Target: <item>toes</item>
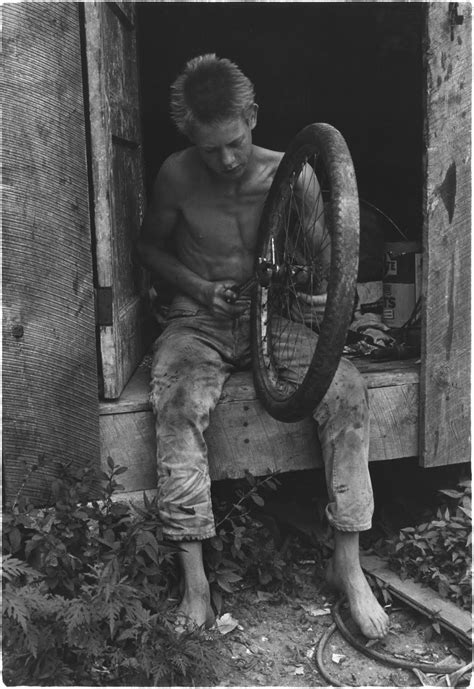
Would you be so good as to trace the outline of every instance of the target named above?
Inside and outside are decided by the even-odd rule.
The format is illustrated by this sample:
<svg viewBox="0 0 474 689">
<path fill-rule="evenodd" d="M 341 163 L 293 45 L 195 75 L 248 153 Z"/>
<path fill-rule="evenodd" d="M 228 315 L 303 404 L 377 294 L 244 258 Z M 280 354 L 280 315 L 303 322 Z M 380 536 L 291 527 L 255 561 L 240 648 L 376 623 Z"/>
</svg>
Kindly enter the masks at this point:
<svg viewBox="0 0 474 689">
<path fill-rule="evenodd" d="M 363 635 L 370 639 L 380 639 L 385 637 L 388 632 L 389 620 L 382 608 L 377 609 L 379 603 L 375 603 L 377 607 L 370 609 L 359 609 L 353 616 L 354 621 L 357 623 Z"/>
<path fill-rule="evenodd" d="M 378 638 L 384 638 L 388 632 L 389 624 L 389 620 L 387 615 L 381 609 L 380 613 L 374 621 L 378 634 Z"/>
</svg>

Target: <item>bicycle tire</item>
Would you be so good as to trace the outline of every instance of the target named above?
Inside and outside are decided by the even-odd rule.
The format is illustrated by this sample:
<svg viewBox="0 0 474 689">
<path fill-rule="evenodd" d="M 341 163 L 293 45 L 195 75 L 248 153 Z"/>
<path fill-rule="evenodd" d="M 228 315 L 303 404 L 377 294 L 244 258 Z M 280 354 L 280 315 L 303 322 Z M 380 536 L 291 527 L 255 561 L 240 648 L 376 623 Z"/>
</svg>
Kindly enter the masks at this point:
<svg viewBox="0 0 474 689">
<path fill-rule="evenodd" d="M 345 140 L 338 130 L 329 124 L 315 123 L 307 126 L 292 140 L 278 167 L 263 209 L 258 232 L 255 272 L 257 279 L 252 293 L 251 316 L 251 339 L 254 381 L 257 394 L 266 410 L 277 420 L 288 422 L 298 421 L 311 414 L 324 396 L 331 383 L 342 355 L 348 328 L 352 319 L 359 252 L 359 205 L 356 178 L 351 156 Z M 317 342 L 301 380 L 290 385 L 277 380 L 279 363 L 274 361 L 276 346 L 268 341 L 277 339 L 271 328 L 277 317 L 282 321 L 282 316 L 269 315 L 269 304 L 278 299 L 281 308 L 285 288 L 284 281 L 289 282 L 288 274 L 294 275 L 294 269 L 285 265 L 291 214 L 295 215 L 293 209 L 285 210 L 284 206 L 298 179 L 311 156 L 323 170 L 328 188 L 324 206 L 325 224 L 330 242 L 330 259 L 327 278 L 327 298 L 324 314 L 318 324 Z M 270 244 L 274 253 L 283 232 L 287 233 L 283 242 L 284 247 L 279 265 L 274 258 L 273 275 L 266 286 L 258 275 L 259 266 L 270 265 L 267 258 Z M 292 299 L 298 301 L 295 284 L 291 284 Z M 318 261 L 311 259 L 311 272 Z M 295 203 L 292 196 L 289 203 Z M 290 181 L 293 175 L 293 188 Z"/>
</svg>

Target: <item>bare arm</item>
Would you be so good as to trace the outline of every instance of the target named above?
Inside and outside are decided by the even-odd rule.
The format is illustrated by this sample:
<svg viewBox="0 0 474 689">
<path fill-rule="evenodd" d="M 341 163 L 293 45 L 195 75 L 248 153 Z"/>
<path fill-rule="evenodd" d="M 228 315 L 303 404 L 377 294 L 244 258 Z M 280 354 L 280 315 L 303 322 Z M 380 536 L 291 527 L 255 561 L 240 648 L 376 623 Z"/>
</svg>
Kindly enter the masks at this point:
<svg viewBox="0 0 474 689">
<path fill-rule="evenodd" d="M 144 218 L 141 234 L 137 244 L 137 251 L 143 265 L 179 291 L 190 296 L 208 308 L 216 315 L 229 317 L 241 313 L 242 309 L 240 305 L 231 305 L 227 300 L 236 282 L 230 281 L 209 281 L 191 269 L 169 250 L 169 241 L 175 231 L 180 218 L 180 193 L 184 187 L 178 164 L 173 156 L 166 160 L 157 176 L 153 189 L 152 198 Z"/>
</svg>

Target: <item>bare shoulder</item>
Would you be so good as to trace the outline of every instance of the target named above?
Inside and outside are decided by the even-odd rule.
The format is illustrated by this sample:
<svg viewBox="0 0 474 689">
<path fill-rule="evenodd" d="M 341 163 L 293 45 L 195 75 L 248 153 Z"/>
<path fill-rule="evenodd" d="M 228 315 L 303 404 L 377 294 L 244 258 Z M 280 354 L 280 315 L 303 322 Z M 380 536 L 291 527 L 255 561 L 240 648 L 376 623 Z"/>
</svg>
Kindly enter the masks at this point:
<svg viewBox="0 0 474 689">
<path fill-rule="evenodd" d="M 155 186 L 160 188 L 167 187 L 171 189 L 178 189 L 186 183 L 187 176 L 188 160 L 190 156 L 190 149 L 184 149 L 184 150 L 173 153 L 163 162 L 160 168 L 155 181 Z"/>
<path fill-rule="evenodd" d="M 196 165 L 196 155 L 193 147 L 191 147 L 172 154 L 162 163 L 154 183 L 153 192 L 153 196 L 162 200 L 166 199 L 167 205 L 179 206 L 181 200 L 185 198 L 193 185 L 193 181 L 196 177 L 195 171 Z"/>
</svg>

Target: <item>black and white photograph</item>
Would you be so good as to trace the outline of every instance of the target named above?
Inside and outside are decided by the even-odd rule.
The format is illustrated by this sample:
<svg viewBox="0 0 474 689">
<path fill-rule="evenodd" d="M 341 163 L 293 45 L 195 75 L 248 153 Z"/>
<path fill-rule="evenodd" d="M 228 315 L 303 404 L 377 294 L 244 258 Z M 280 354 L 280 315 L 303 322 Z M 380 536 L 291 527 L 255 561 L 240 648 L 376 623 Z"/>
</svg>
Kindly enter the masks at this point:
<svg viewBox="0 0 474 689">
<path fill-rule="evenodd" d="M 3 686 L 250 687 L 469 687 L 472 681 L 471 388 L 472 3 L 468 2 L 300 2 L 8 0 L 2 3 L 2 650 Z"/>
</svg>

